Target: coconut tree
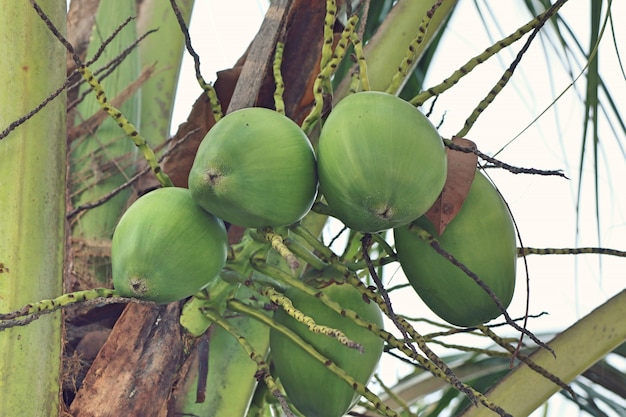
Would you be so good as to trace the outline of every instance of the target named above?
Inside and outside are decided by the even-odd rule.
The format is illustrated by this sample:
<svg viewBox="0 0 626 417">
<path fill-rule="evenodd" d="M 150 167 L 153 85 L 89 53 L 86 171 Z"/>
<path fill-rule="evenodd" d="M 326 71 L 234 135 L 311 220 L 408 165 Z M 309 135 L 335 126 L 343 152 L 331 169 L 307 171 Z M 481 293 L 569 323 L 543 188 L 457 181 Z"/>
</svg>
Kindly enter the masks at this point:
<svg viewBox="0 0 626 417">
<path fill-rule="evenodd" d="M 582 319 L 553 333 L 535 334 L 528 319 L 516 320 L 496 302 L 501 322 L 454 327 L 426 314 L 414 321 L 396 302 L 407 292 L 416 300 L 408 284 L 394 285 L 399 259 L 390 234 L 366 230 L 328 208 L 333 199 L 317 200 L 310 212 L 296 225 L 246 228 L 231 223 L 228 228 L 230 250 L 225 269 L 192 299 L 156 306 L 140 292 L 111 288 L 111 237 L 121 216 L 136 199 L 157 187 L 185 187 L 200 141 L 223 116 L 248 107 L 273 108 L 301 126 L 316 150 L 321 126 L 345 96 L 361 90 L 386 91 L 423 110 L 439 128 L 456 183 L 448 183 L 437 204 L 461 205 L 466 197 L 477 163 L 496 181 L 506 172 L 564 177 L 561 171 L 526 167 L 533 163 L 522 159 L 505 162 L 510 144 L 461 141 L 496 107 L 535 45 L 541 45 L 552 66 L 558 56 L 572 76 L 566 91 L 586 82 L 581 97 L 584 131 L 576 176 L 578 204 L 588 196 L 583 180 L 592 177 L 598 245 L 602 244 L 602 144 L 626 130 L 599 59 L 600 44 L 611 32 L 616 46 L 620 45 L 612 20 L 612 2 L 588 2 L 590 36 L 586 47 L 561 12 L 565 2 L 519 2 L 529 16 L 509 34 L 497 32 L 486 49 L 463 57 L 450 73 L 442 74 L 437 66 L 445 57 L 450 35 L 491 20 L 489 4 L 477 3 L 481 21 L 465 22 L 455 1 L 318 1 L 280 0 L 271 3 L 259 31 L 240 60 L 207 83 L 198 54 L 186 28 L 192 15 L 193 1 L 70 2 L 65 34 L 64 11 L 49 2 L 0 2 L 7 69 L 1 123 L 3 213 L 0 263 L 1 325 L 3 393 L 0 409 L 7 415 L 264 415 L 300 415 L 292 405 L 319 404 L 317 393 L 288 376 L 270 350 L 270 328 L 300 347 L 311 364 L 324 363 L 329 372 L 328 387 L 338 384 L 349 405 L 353 390 L 361 400 L 351 415 L 528 415 L 558 392 L 589 415 L 623 414 L 624 374 L 616 363 L 624 354 L 624 291 L 600 303 Z M 295 299 L 318 294 L 310 315 L 339 313 L 356 328 L 364 326 L 385 342 L 385 356 L 373 383 L 354 377 L 305 333 L 295 337 L 285 314 L 307 323 L 308 330 L 336 338 L 350 350 L 360 346 L 333 326 L 320 327 L 306 319 L 285 294 Z M 195 73 L 181 76 L 198 80 L 200 95 L 173 137 L 168 138 L 183 47 L 194 57 Z M 602 247 L 576 247 L 576 233 L 569 249 L 524 248 L 524 226 L 520 221 L 517 256 L 595 254 L 621 256 L 625 253 Z M 309 284 L 332 274 L 353 284 L 357 299 L 340 305 Z M 485 90 L 468 98 L 456 93 L 467 77 L 496 60 L 510 61 L 491 77 L 480 79 Z M 464 122 L 452 133 L 441 109 L 448 98 L 470 102 Z M 362 298 L 378 304 L 388 317 L 386 329 L 353 313 Z M 469 268 L 444 249 L 436 234 L 414 224 L 410 228 L 461 270 Z M 175 248 L 155 240 L 156 259 L 175 256 Z M 431 208 L 428 221 L 445 225 L 456 215 L 434 214 Z M 389 365 L 404 375 L 389 382 L 381 371 Z M 354 228 L 344 231 L 335 216 Z M 395 213 L 386 209 L 380 213 L 385 220 Z M 307 378 L 318 373 L 307 365 Z M 276 308 L 284 318 L 271 318 Z M 36 140 L 45 130 L 48 141 Z M 130 238 L 123 245 L 141 245 Z M 600 128 L 608 122 L 610 135 Z"/>
</svg>

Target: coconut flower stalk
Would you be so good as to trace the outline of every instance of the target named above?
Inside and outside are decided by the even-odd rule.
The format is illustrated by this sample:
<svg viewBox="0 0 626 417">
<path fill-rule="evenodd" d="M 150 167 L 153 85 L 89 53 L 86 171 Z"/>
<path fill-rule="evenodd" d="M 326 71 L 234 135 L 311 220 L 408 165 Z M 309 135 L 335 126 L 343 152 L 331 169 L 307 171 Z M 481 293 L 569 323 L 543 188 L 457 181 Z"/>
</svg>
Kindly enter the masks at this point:
<svg viewBox="0 0 626 417">
<path fill-rule="evenodd" d="M 12 311 L 34 300 L 57 297 L 62 291 L 65 195 L 65 95 L 61 94 L 40 111 L 10 132 L 0 142 L 0 312 Z M 50 33 L 29 2 L 23 1 L 1 1 L 0 6 L 0 41 L 3 46 L 0 82 L 0 130 L 5 128 L 31 111 L 65 81 L 65 49 Z M 0 332 L 0 416 L 57 416 L 59 412 L 59 381 L 61 350 L 61 313 L 57 312 L 46 316 L 26 326 L 18 326 Z M 40 6 L 58 28 L 65 27 L 65 3 L 52 0 L 43 0 Z"/>
</svg>

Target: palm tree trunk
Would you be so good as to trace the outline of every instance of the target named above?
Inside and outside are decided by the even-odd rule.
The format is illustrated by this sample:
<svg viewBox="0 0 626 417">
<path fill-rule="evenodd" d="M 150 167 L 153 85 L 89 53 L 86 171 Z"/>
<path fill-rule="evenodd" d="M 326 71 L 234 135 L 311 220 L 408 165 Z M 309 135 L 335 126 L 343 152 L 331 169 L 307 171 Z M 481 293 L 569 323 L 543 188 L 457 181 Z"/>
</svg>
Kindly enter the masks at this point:
<svg viewBox="0 0 626 417">
<path fill-rule="evenodd" d="M 44 109 L 11 132 L 0 144 L 0 312 L 12 311 L 32 301 L 58 296 L 62 290 L 65 196 L 65 97 L 61 95 L 47 105 Z M 5 127 L 33 109 L 65 81 L 65 49 L 50 33 L 29 3 L 25 1 L 0 0 L 0 43 L 3 47 L 0 79 L 0 126 Z M 59 412 L 59 382 L 61 351 L 61 316 L 58 311 L 28 325 L 11 328 L 0 333 L 0 416 L 56 416 Z M 41 7 L 58 28 L 65 27 L 65 3 L 52 0 L 41 0 Z"/>
</svg>

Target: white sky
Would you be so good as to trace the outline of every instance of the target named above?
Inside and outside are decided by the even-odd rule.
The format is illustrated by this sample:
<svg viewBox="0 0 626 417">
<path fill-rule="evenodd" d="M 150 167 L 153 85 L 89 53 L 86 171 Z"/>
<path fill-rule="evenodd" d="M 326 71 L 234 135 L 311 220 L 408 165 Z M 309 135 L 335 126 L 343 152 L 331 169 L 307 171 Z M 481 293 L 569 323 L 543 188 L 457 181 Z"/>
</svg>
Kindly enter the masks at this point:
<svg viewBox="0 0 626 417">
<path fill-rule="evenodd" d="M 556 105 L 498 156 L 501 160 L 519 166 L 549 169 L 563 169 L 572 180 L 489 171 L 512 209 L 526 246 L 543 247 L 597 246 L 594 199 L 590 163 L 585 164 L 583 204 L 581 211 L 580 235 L 576 234 L 576 217 L 575 204 L 578 163 L 581 145 L 583 115 L 579 97 L 584 91 L 585 78 L 581 77 L 574 88 L 565 93 Z M 529 256 L 531 287 L 531 314 L 547 310 L 551 315 L 530 322 L 530 329 L 535 332 L 562 330 L 625 287 L 624 270 L 626 260 L 603 256 L 601 270 L 598 256 Z M 468 136 L 486 153 L 492 154 L 522 132 L 572 81 L 552 52 L 548 65 L 541 44 L 537 40 L 524 58 L 512 81 L 483 115 Z M 216 71 L 228 68 L 240 57 L 257 31 L 267 6 L 266 0 L 198 0 L 195 7 L 190 29 L 194 47 L 201 57 L 203 75 L 208 80 L 214 80 Z M 626 177 L 626 164 L 611 131 L 602 125 L 600 170 L 601 246 L 626 250 L 626 196 L 622 180 Z M 519 41 L 511 51 L 478 68 L 449 92 L 440 97 L 431 119 L 436 125 L 445 112 L 445 121 L 440 130 L 444 138 L 456 133 L 479 99 L 483 98 L 509 64 L 521 46 Z M 476 14 L 475 2 L 461 1 L 446 36 L 446 46 L 440 49 L 425 85 L 434 85 L 492 43 Z M 616 101 L 623 108 L 626 85 L 617 65 L 611 34 L 607 32 L 600 48 L 601 67 Z M 182 78 L 174 115 L 173 131 L 185 119 L 200 90 L 195 81 L 191 60 L 186 56 L 183 65 Z M 501 30 L 492 29 L 494 39 L 507 35 L 529 20 L 529 16 L 513 2 L 488 1 L 489 9 L 498 19 Z M 560 12 L 581 36 L 586 48 L 588 1 L 572 0 Z M 391 295 L 396 310 L 412 315 L 433 316 L 414 294 Z M 525 300 L 525 277 L 520 263 L 516 293 L 509 311 L 513 317 L 523 315 Z M 397 265 L 389 269 L 392 286 L 403 281 L 402 274 Z M 626 15 L 626 4 L 613 1 L 614 20 Z M 622 48 L 626 43 L 626 28 L 619 26 L 615 29 L 618 42 Z M 396 368 L 386 376 L 391 379 L 403 371 Z M 396 362 L 388 361 L 385 366 L 393 366 Z"/>
</svg>

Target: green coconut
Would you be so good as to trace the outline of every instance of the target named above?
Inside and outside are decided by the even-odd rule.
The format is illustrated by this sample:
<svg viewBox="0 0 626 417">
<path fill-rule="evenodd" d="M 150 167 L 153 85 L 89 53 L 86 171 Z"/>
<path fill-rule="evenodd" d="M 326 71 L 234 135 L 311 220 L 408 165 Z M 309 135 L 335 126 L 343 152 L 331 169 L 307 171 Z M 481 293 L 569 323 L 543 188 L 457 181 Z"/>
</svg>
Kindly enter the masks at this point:
<svg viewBox="0 0 626 417">
<path fill-rule="evenodd" d="M 413 222 L 435 236 L 444 250 L 450 253 L 483 281 L 496 295 L 505 308 L 510 304 L 515 286 L 517 251 L 514 225 L 507 206 L 496 189 L 484 175 L 477 171 L 468 194 L 459 212 L 447 227 L 442 235 L 438 236 L 432 224 L 425 216 Z M 396 248 L 401 266 L 410 283 L 425 304 L 442 319 L 457 326 L 469 327 L 484 323 L 499 316 L 501 312 L 486 292 L 468 275 L 434 250 L 431 245 L 413 233 L 406 226 L 394 229 Z"/>
<path fill-rule="evenodd" d="M 395 96 L 379 92 L 360 92 L 344 98 L 332 111 L 325 122 L 320 135 L 318 151 L 318 169 L 320 188 L 333 214 L 353 230 L 365 232 L 375 232 L 407 224 L 421 216 L 429 209 L 442 191 L 447 176 L 447 160 L 443 143 L 437 131 L 423 114 L 407 102 Z"/>
<path fill-rule="evenodd" d="M 297 222 L 311 209 L 317 190 L 317 180 L 315 154 L 307 136 L 293 121 L 274 111 L 262 108 L 246 108 L 226 115 L 209 131 L 198 149 L 188 180 L 192 195 L 198 204 L 208 211 L 230 223 L 246 227 L 284 226 Z"/>
<path fill-rule="evenodd" d="M 194 202 L 189 191 L 183 188 L 169 187 L 155 190 L 141 197 L 129 207 L 120 220 L 113 234 L 111 260 L 114 287 L 121 295 L 164 304 L 183 299 L 196 293 L 216 278 L 225 264 L 228 246 L 226 231 L 223 221 L 202 209 Z"/>
<path fill-rule="evenodd" d="M 341 417 L 356 404 L 359 396 L 354 389 L 290 340 L 279 331 L 270 330 L 270 348 L 276 376 L 280 379 L 290 401 L 301 413 L 308 417 Z M 358 382 L 365 384 L 369 381 L 378 363 L 383 351 L 383 341 L 371 332 L 356 324 L 352 320 L 333 311 L 316 297 L 308 295 L 292 287 L 285 294 L 301 312 L 313 318 L 318 325 L 323 325 L 343 331 L 348 338 L 360 344 L 363 348 L 363 352 L 342 345 L 335 339 L 328 336 L 314 333 L 280 309 L 275 312 L 274 320 L 293 331 L 323 355 L 344 370 Z M 320 291 L 345 309 L 349 309 L 357 313 L 362 319 L 373 323 L 382 328 L 383 324 L 381 311 L 375 303 L 365 301 L 360 292 L 349 284 L 336 282 L 331 280 L 322 285 Z"/>
</svg>

